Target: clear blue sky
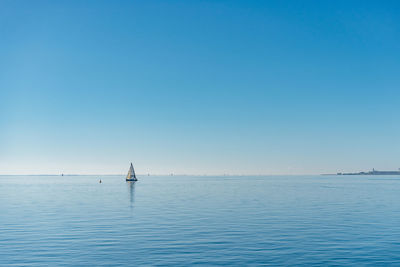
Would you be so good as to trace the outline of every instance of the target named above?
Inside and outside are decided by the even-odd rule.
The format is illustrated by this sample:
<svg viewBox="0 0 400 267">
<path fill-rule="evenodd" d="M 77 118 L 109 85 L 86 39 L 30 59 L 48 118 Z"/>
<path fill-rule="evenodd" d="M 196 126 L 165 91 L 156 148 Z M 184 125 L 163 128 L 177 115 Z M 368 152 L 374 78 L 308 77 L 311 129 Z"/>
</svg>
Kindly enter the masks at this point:
<svg viewBox="0 0 400 267">
<path fill-rule="evenodd" d="M 25 173 L 126 173 L 131 160 L 139 173 L 236 174 L 311 174 L 370 169 L 397 169 L 400 165 L 400 1 L 10 1 L 0 1 L 0 174 Z"/>
</svg>

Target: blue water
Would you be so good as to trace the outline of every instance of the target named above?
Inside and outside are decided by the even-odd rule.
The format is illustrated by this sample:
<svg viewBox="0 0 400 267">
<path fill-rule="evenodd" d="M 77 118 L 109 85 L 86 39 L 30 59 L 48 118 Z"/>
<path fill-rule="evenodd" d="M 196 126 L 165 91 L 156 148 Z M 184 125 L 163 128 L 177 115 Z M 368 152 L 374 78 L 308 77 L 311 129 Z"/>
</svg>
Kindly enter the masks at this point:
<svg viewBox="0 0 400 267">
<path fill-rule="evenodd" d="M 98 176 L 0 176 L 0 266 L 126 266 L 155 265 L 186 266 L 195 264 L 241 266 L 274 265 L 400 265 L 400 177 L 358 176 L 288 176 L 240 177 L 149 176 L 139 177 L 140 181 L 134 184 L 125 182 L 122 176 L 101 176 L 103 183 L 98 184 Z"/>
</svg>

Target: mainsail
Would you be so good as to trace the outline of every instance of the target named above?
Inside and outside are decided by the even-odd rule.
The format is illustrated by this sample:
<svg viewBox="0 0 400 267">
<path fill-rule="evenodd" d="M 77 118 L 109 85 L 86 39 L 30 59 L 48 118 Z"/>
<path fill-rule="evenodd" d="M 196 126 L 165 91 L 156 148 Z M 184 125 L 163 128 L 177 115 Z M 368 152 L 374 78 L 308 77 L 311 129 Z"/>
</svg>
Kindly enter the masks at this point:
<svg viewBox="0 0 400 267">
<path fill-rule="evenodd" d="M 132 164 L 131 162 L 130 168 L 127 175 L 126 179 L 129 180 L 137 180 L 136 177 L 134 169 Z"/>
</svg>

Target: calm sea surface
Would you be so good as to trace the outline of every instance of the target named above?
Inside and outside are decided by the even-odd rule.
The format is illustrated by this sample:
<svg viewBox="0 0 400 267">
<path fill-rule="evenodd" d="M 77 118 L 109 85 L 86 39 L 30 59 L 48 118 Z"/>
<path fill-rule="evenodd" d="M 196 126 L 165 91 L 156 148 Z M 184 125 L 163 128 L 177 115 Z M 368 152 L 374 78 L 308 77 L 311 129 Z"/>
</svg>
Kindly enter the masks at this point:
<svg viewBox="0 0 400 267">
<path fill-rule="evenodd" d="M 103 176 L 101 185 L 97 176 L 0 176 L 0 266 L 126 266 L 155 265 L 186 266 L 195 264 L 240 266 L 281 265 L 400 265 L 400 176 L 276 176 L 252 177 L 141 176 L 135 184 L 125 182 L 123 176 Z"/>
</svg>

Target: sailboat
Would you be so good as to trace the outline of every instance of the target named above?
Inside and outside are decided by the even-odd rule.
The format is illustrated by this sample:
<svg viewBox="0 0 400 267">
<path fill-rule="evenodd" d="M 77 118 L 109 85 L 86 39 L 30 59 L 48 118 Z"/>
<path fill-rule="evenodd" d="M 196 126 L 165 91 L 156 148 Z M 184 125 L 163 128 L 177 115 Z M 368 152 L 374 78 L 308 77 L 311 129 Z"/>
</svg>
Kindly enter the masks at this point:
<svg viewBox="0 0 400 267">
<path fill-rule="evenodd" d="M 134 169 L 132 163 L 131 163 L 128 173 L 126 177 L 126 181 L 137 181 L 137 180 Z"/>
</svg>

